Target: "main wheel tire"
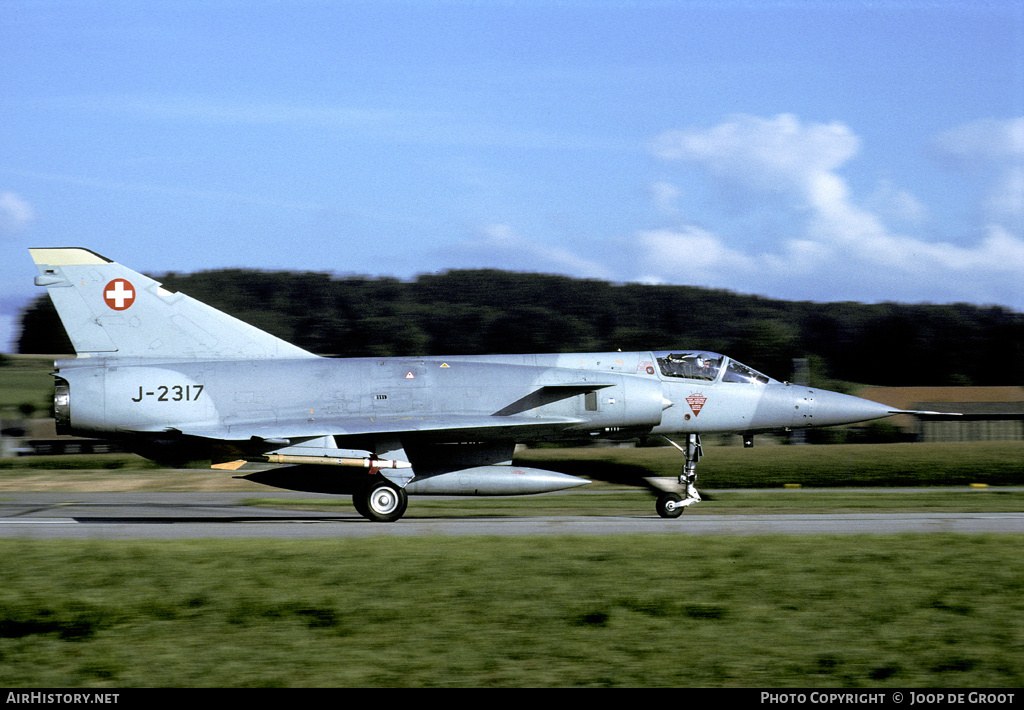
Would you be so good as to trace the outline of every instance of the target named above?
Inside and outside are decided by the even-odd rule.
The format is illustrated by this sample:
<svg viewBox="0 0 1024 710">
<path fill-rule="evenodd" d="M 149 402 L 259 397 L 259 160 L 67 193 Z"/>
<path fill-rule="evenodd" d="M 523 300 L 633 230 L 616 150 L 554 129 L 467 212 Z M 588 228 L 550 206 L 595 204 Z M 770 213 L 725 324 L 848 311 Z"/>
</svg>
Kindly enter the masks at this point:
<svg viewBox="0 0 1024 710">
<path fill-rule="evenodd" d="M 664 518 L 678 518 L 684 511 L 686 507 L 679 505 L 683 499 L 679 494 L 673 493 L 665 493 L 658 497 L 656 503 L 656 509 L 659 515 Z"/>
<path fill-rule="evenodd" d="M 362 507 L 360 511 L 370 520 L 374 522 L 393 522 L 399 520 L 405 513 L 408 503 L 408 497 L 406 491 L 388 481 L 381 481 L 369 486 L 361 503 Z"/>
<path fill-rule="evenodd" d="M 369 518 L 370 517 L 367 505 L 367 498 L 368 492 L 365 490 L 358 490 L 352 494 L 352 499 L 353 505 L 359 515 L 365 518 Z"/>
</svg>

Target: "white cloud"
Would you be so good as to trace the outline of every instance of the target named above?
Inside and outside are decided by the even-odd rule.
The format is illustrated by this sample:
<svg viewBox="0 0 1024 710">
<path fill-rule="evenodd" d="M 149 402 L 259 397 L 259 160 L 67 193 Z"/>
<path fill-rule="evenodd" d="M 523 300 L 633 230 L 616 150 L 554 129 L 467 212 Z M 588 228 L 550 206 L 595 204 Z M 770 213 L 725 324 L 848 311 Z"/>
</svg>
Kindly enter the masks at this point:
<svg viewBox="0 0 1024 710">
<path fill-rule="evenodd" d="M 1001 173 L 989 195 L 984 205 L 990 218 L 994 221 L 1013 225 L 1020 230 L 1024 230 L 1024 164 L 1007 166 Z"/>
<path fill-rule="evenodd" d="M 685 274 L 690 281 L 699 284 L 711 284 L 734 272 L 748 273 L 757 266 L 751 258 L 726 246 L 723 240 L 714 234 L 695 226 L 689 226 L 678 230 L 659 230 L 643 231 L 638 234 L 638 240 L 645 258 L 644 267 L 651 271 L 656 271 Z"/>
<path fill-rule="evenodd" d="M 1000 224 L 1024 233 L 1024 117 L 1006 120 L 987 119 L 963 125 L 940 134 L 933 142 L 940 160 L 955 169 L 974 174 L 992 175 L 990 190 L 982 206 L 986 220 Z"/>
<path fill-rule="evenodd" d="M 570 273 L 589 278 L 611 279 L 610 271 L 594 261 L 580 257 L 569 250 L 540 243 L 523 237 L 507 224 L 491 224 L 481 229 L 469 240 L 453 245 L 445 250 L 445 260 L 462 268 L 495 268 L 536 272 L 561 273 Z"/>
<path fill-rule="evenodd" d="M 667 131 L 655 139 L 652 149 L 655 155 L 665 160 L 685 161 L 698 165 L 710 173 L 749 187 L 774 191 L 781 189 L 801 189 L 809 177 L 836 169 L 859 152 L 860 141 L 847 127 L 839 123 L 802 125 L 796 116 L 784 114 L 771 119 L 742 115 L 733 117 L 724 123 L 707 130 Z"/>
<path fill-rule="evenodd" d="M 953 163 L 959 163 L 962 168 L 1004 162 L 1018 162 L 1024 158 L 1024 117 L 1005 120 L 985 119 L 962 125 L 939 134 L 934 142 L 940 156 Z"/>
<path fill-rule="evenodd" d="M 890 180 L 881 180 L 867 200 L 867 206 L 883 216 L 907 223 L 918 224 L 925 222 L 928 217 L 928 208 L 910 193 L 897 187 Z"/>
<path fill-rule="evenodd" d="M 671 183 L 663 181 L 651 183 L 650 188 L 651 195 L 655 205 L 659 212 L 668 215 L 673 215 L 679 212 L 678 201 L 681 195 L 680 189 Z"/>
<path fill-rule="evenodd" d="M 643 268 L 657 270 L 644 277 L 760 292 L 787 298 L 882 300 L 957 300 L 992 302 L 1024 307 L 1024 242 L 1009 224 L 991 223 L 978 243 L 933 242 L 891 230 L 882 218 L 897 215 L 906 222 L 924 219 L 926 209 L 910 194 L 886 183 L 861 207 L 839 171 L 858 152 L 860 140 L 843 124 L 802 123 L 792 115 L 769 119 L 740 115 L 707 130 L 673 131 L 660 135 L 651 148 L 659 158 L 698 166 L 714 180 L 773 195 L 772 210 L 795 219 L 795 231 L 768 242 L 745 247 L 744 236 L 687 225 L 668 231 L 646 231 L 638 233 Z M 1008 216 L 1024 212 L 1024 170 L 1014 168 L 1013 160 L 1024 154 L 1024 121 L 999 124 L 985 122 L 945 137 L 947 145 L 960 145 L 962 153 L 1004 160 L 1003 178 L 990 198 L 990 209 Z"/>
<path fill-rule="evenodd" d="M 35 217 L 33 209 L 29 203 L 14 193 L 5 191 L 0 193 L 0 233 L 12 233 L 20 231 L 26 227 Z"/>
</svg>

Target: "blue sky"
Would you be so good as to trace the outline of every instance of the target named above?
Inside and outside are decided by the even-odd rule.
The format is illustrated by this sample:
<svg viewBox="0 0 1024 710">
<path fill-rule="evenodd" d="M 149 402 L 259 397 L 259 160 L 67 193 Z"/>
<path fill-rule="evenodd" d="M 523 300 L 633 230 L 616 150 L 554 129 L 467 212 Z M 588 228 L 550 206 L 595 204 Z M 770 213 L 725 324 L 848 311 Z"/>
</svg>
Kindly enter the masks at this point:
<svg viewBox="0 0 1024 710">
<path fill-rule="evenodd" d="M 408 277 L 455 268 L 491 267 L 634 282 L 699 285 L 788 299 L 998 304 L 1024 311 L 1024 8 L 1012 1 L 829 2 L 457 1 L 197 0 L 6 0 L 0 11 L 0 276 L 0 351 L 12 336 L 18 310 L 36 295 L 29 246 L 83 246 L 149 274 L 235 267 Z"/>
</svg>

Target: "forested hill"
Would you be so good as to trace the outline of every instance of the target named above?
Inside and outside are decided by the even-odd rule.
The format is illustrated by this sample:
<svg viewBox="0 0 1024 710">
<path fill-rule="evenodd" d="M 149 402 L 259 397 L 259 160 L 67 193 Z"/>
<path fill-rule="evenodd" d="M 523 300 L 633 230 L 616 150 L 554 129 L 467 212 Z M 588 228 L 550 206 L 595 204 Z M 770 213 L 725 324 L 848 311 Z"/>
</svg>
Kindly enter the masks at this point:
<svg viewBox="0 0 1024 710">
<path fill-rule="evenodd" d="M 157 278 L 169 290 L 182 292 L 320 355 L 338 356 L 428 355 L 576 351 L 703 349 L 726 353 L 781 380 L 791 378 L 793 357 L 810 359 L 812 384 L 824 386 L 840 381 L 896 386 L 929 385 L 1024 385 L 1024 315 L 1004 308 L 966 305 L 931 305 L 787 302 L 694 287 L 617 284 L 558 276 L 485 270 L 454 271 L 422 276 L 409 282 L 389 278 L 337 277 L 319 273 L 267 272 L 220 270 L 187 275 L 169 274 Z M 66 353 L 73 352 L 45 294 L 24 312 L 20 353 Z"/>
</svg>

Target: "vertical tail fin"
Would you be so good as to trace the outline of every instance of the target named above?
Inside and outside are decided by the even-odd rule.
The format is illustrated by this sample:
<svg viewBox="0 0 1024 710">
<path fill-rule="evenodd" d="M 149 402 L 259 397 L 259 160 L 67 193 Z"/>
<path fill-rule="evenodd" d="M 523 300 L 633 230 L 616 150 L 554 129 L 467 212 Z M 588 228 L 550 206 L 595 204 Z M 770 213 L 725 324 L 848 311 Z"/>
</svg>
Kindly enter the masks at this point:
<svg viewBox="0 0 1024 710">
<path fill-rule="evenodd" d="M 46 288 L 78 356 L 164 358 L 232 359 L 316 357 L 311 353 L 180 293 L 169 292 L 154 280 L 84 248 L 41 248 L 29 250 L 39 270 L 35 283 Z"/>
</svg>

